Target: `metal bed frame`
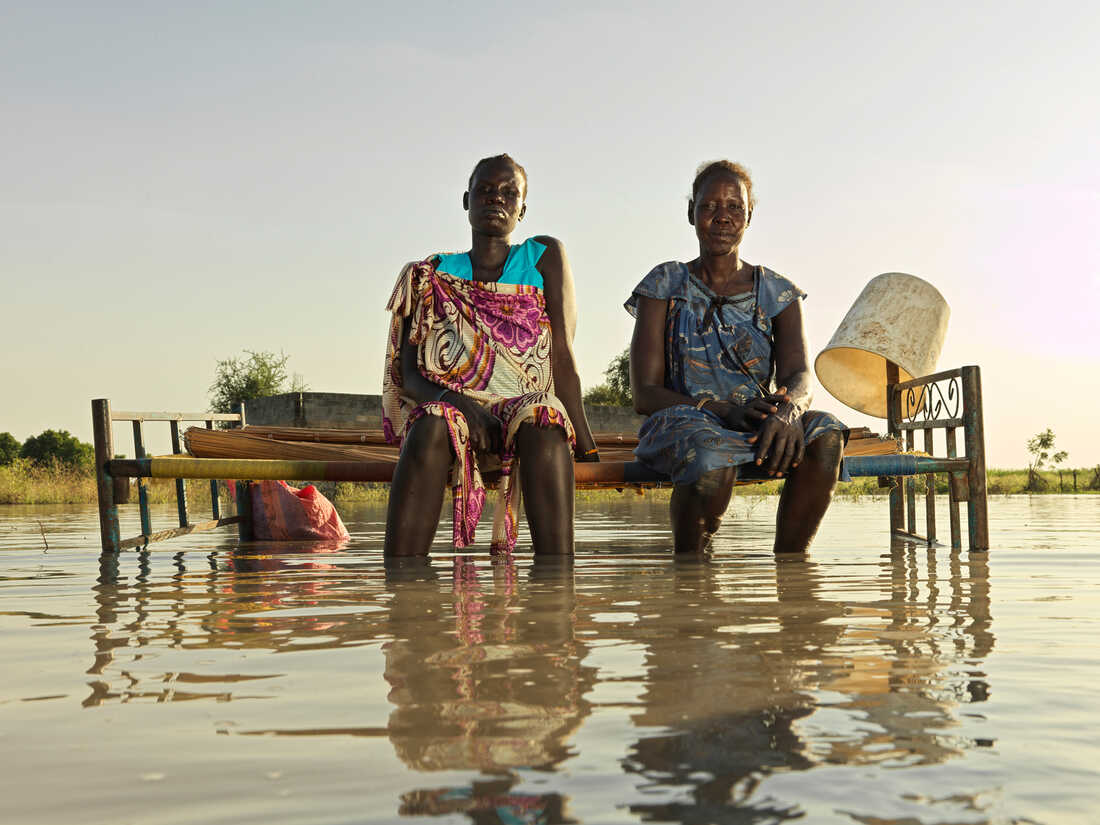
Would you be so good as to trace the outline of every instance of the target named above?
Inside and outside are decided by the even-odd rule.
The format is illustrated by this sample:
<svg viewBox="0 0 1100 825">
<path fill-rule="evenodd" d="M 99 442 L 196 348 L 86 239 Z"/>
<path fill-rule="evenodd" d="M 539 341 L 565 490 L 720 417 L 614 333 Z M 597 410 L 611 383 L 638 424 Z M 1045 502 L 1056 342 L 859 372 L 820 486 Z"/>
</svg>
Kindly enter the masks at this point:
<svg viewBox="0 0 1100 825">
<path fill-rule="evenodd" d="M 217 421 L 245 424 L 245 410 L 231 414 L 173 412 L 113 411 L 108 399 L 95 399 L 92 405 L 98 503 L 103 553 L 115 553 L 196 532 L 237 524 L 240 540 L 252 540 L 250 485 L 244 480 L 287 479 L 389 482 L 394 466 L 392 462 L 195 458 L 181 452 L 180 422 L 203 422 L 211 430 Z M 935 482 L 937 474 L 947 475 L 951 548 L 962 548 L 959 503 L 967 503 L 969 550 L 989 550 L 985 455 L 980 372 L 978 366 L 966 366 L 899 383 L 897 368 L 887 364 L 888 434 L 902 441 L 905 452 L 896 455 L 846 457 L 847 472 L 854 477 L 878 477 L 880 485 L 889 488 L 890 527 L 893 538 L 936 544 Z M 625 488 L 666 486 L 670 480 L 636 462 L 576 463 L 575 476 L 578 486 Z M 153 531 L 145 478 L 175 478 L 178 527 Z M 115 479 L 136 479 L 142 534 L 123 539 L 120 535 Z M 192 522 L 187 499 L 187 480 L 210 480 L 212 506 L 211 519 Z M 146 422 L 169 423 L 173 455 L 160 457 L 146 455 L 143 426 Z M 114 458 L 113 423 L 132 422 L 135 458 Z M 236 515 L 225 517 L 219 512 L 218 479 L 236 480 Z M 917 502 L 915 476 L 926 476 L 924 536 L 917 533 Z M 944 430 L 944 455 L 934 455 L 934 431 Z M 916 431 L 923 432 L 923 454 L 914 453 Z M 964 453 L 959 457 L 957 431 L 962 428 Z"/>
</svg>

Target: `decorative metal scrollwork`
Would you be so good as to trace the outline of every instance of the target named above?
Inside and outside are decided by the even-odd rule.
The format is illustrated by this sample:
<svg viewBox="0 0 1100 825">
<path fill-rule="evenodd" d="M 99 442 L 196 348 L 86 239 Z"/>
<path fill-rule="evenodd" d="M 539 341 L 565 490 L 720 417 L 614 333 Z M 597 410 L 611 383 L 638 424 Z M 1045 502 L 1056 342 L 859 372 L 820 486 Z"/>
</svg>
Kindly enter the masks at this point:
<svg viewBox="0 0 1100 825">
<path fill-rule="evenodd" d="M 957 419 L 961 411 L 962 401 L 959 376 L 955 376 L 947 379 L 907 389 L 902 407 L 902 421 L 908 423 L 927 423 L 931 425 L 940 420 Z"/>
</svg>

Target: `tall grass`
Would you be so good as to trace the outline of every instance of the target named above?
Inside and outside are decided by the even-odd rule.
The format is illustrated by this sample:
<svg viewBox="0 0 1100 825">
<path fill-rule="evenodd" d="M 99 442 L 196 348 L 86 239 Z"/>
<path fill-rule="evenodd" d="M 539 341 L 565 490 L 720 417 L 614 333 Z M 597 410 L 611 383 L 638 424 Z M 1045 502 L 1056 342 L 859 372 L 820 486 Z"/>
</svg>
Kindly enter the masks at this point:
<svg viewBox="0 0 1100 825">
<path fill-rule="evenodd" d="M 92 470 L 85 468 L 75 468 L 58 463 L 38 464 L 28 459 L 17 458 L 9 465 L 0 465 L 0 504 L 93 504 L 97 502 L 96 481 Z M 145 479 L 149 501 L 155 504 L 176 503 L 175 483 L 173 479 Z M 210 506 L 210 490 L 207 481 L 192 480 L 187 482 L 188 503 L 199 508 Z M 136 486 L 131 481 L 131 501 L 137 502 Z"/>
<path fill-rule="evenodd" d="M 88 470 L 74 468 L 61 464 L 36 464 L 31 459 L 15 458 L 11 464 L 0 466 L 0 504 L 63 504 L 96 502 L 96 485 L 94 475 Z"/>
</svg>

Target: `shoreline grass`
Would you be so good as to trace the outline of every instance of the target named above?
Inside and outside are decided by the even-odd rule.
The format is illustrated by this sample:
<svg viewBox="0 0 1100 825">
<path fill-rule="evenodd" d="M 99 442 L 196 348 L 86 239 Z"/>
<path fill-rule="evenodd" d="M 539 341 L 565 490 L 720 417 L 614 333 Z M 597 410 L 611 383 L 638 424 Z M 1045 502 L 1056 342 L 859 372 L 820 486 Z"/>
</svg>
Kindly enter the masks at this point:
<svg viewBox="0 0 1100 825">
<path fill-rule="evenodd" d="M 95 504 L 97 499 L 95 478 L 90 470 L 72 468 L 61 465 L 38 465 L 26 459 L 17 459 L 10 464 L 0 466 L 0 504 Z M 1027 469 L 990 469 L 987 474 L 987 488 L 990 495 L 1031 494 L 1036 495 L 1061 493 L 1100 494 L 1100 467 L 1076 468 L 1077 487 L 1074 491 L 1073 469 L 1040 472 L 1045 488 L 1034 491 L 1027 490 L 1028 473 Z M 389 485 L 376 483 L 320 482 L 317 487 L 337 504 L 352 503 L 386 502 Z M 837 486 L 836 495 L 843 498 L 883 497 L 889 490 L 879 487 L 876 478 L 860 478 Z M 175 487 L 173 479 L 146 479 L 150 504 L 175 503 Z M 776 480 L 736 487 L 735 495 L 757 497 L 779 494 L 783 481 Z M 189 504 L 198 509 L 210 507 L 209 484 L 192 479 L 187 485 Z M 598 489 L 577 491 L 577 501 L 596 502 L 634 494 L 633 490 Z M 643 496 L 668 497 L 670 487 L 643 491 Z M 947 493 L 947 477 L 942 474 L 937 476 L 937 493 Z M 916 476 L 917 493 L 925 493 L 925 476 Z M 131 486 L 131 501 L 136 502 L 137 492 Z M 299 487 L 306 482 L 291 482 Z"/>
</svg>

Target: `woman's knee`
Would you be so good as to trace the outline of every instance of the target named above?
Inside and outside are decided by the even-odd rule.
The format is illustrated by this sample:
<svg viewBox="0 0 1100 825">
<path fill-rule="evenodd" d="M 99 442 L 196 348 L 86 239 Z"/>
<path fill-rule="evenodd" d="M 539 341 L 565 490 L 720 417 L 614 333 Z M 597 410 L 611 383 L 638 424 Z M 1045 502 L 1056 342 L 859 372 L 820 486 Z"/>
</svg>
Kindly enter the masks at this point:
<svg viewBox="0 0 1100 825">
<path fill-rule="evenodd" d="M 705 472 L 695 481 L 685 487 L 684 493 L 693 498 L 700 507 L 706 519 L 715 519 L 715 530 L 728 504 L 737 475 L 736 467 L 731 466 Z"/>
<path fill-rule="evenodd" d="M 422 417 L 413 424 L 402 445 L 401 457 L 419 463 L 445 456 L 448 461 L 454 456 L 446 421 L 438 416 L 431 415 Z"/>
<path fill-rule="evenodd" d="M 734 465 L 720 468 L 703 473 L 694 484 L 699 495 L 709 498 L 715 496 L 724 497 L 730 495 L 737 476 L 737 469 Z"/>
<path fill-rule="evenodd" d="M 568 438 L 564 430 L 558 426 L 543 427 L 528 421 L 521 424 L 517 431 L 516 442 L 517 450 L 521 455 L 526 452 L 542 453 L 568 449 Z"/>
<path fill-rule="evenodd" d="M 829 431 L 810 442 L 806 447 L 803 463 L 816 470 L 835 478 L 838 474 L 840 464 L 843 457 L 844 442 L 843 433 L 839 431 Z"/>
</svg>

